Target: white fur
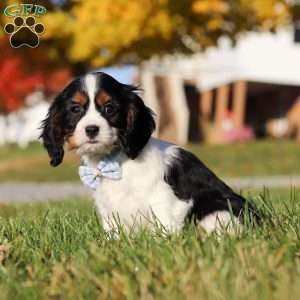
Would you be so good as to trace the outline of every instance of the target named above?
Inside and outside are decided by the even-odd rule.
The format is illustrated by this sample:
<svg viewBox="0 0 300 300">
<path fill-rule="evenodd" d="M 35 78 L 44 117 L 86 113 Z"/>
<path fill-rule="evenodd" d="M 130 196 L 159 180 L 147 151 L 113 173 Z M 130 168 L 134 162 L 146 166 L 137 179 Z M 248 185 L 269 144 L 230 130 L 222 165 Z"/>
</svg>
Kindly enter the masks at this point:
<svg viewBox="0 0 300 300">
<path fill-rule="evenodd" d="M 200 226 L 208 233 L 210 233 L 214 231 L 218 232 L 222 230 L 225 230 L 231 232 L 233 229 L 234 224 L 239 224 L 239 222 L 237 218 L 231 215 L 231 213 L 227 211 L 217 211 L 215 212 L 210 214 L 204 217 L 199 223 Z"/>
<path fill-rule="evenodd" d="M 122 171 L 122 180 L 112 180 L 103 178 L 102 182 L 94 194 L 95 203 L 102 220 L 105 230 L 111 232 L 116 230 L 116 221 L 123 225 L 128 231 L 137 228 L 137 224 L 150 227 L 157 221 L 162 227 L 168 231 L 177 231 L 181 229 L 184 223 L 185 218 L 193 205 L 193 200 L 185 201 L 177 198 L 172 189 L 164 180 L 164 173 L 166 169 L 176 157 L 178 147 L 172 144 L 167 143 L 151 138 L 149 142 L 137 159 L 133 160 L 123 157 L 120 159 Z M 201 227 L 209 233 L 218 229 L 229 226 L 232 220 L 231 213 L 224 211 L 218 211 L 207 216 L 199 223 Z M 97 162 L 90 158 L 86 161 L 90 165 L 95 166 Z"/>
<path fill-rule="evenodd" d="M 192 205 L 192 200 L 186 202 L 178 199 L 169 185 L 164 181 L 165 151 L 168 147 L 175 147 L 169 145 L 164 151 L 157 146 L 157 140 L 151 139 L 137 159 L 133 160 L 126 159 L 121 161 L 122 173 L 122 179 L 116 181 L 104 178 L 101 184 L 94 194 L 96 205 L 102 218 L 105 229 L 109 231 L 114 229 L 115 225 L 114 219 L 117 218 L 127 229 L 131 229 L 137 222 L 146 226 L 157 221 L 168 231 L 175 231 L 181 229 L 184 223 L 185 218 Z"/>
<path fill-rule="evenodd" d="M 97 79 L 95 75 L 90 74 L 85 77 L 85 85 L 87 93 L 89 97 L 89 105 L 88 110 L 82 119 L 78 123 L 75 129 L 74 134 L 74 138 L 77 149 L 78 154 L 82 156 L 85 155 L 92 155 L 96 154 L 102 156 L 110 153 L 112 149 L 113 145 L 117 139 L 117 133 L 115 128 L 112 128 L 96 109 L 95 100 L 97 89 Z M 94 140 L 98 142 L 94 144 L 89 144 L 90 138 L 86 134 L 85 128 L 92 125 L 98 126 L 100 128 L 98 136 L 96 136 Z"/>
<path fill-rule="evenodd" d="M 93 101 L 95 99 L 97 88 L 97 76 L 93 74 L 89 74 L 85 77 L 84 81 L 86 89 L 88 95 L 90 100 Z"/>
<path fill-rule="evenodd" d="M 119 180 L 113 180 L 103 177 L 100 185 L 94 193 L 95 203 L 102 220 L 105 230 L 109 232 L 116 231 L 116 223 L 120 223 L 127 230 L 131 230 L 137 228 L 139 224 L 151 228 L 154 224 L 158 224 L 168 231 L 176 231 L 181 229 L 184 223 L 186 217 L 193 205 L 193 198 L 187 201 L 177 198 L 170 185 L 165 182 L 164 175 L 168 167 L 177 159 L 178 147 L 170 143 L 151 138 L 149 142 L 139 155 L 135 160 L 128 159 L 124 154 L 120 155 L 120 162 L 122 170 L 122 178 Z M 78 123 L 75 129 L 74 134 L 75 142 L 78 146 L 77 154 L 81 155 L 87 166 L 96 167 L 98 163 L 106 154 L 110 154 L 117 139 L 117 130 L 110 126 L 107 122 L 96 109 L 95 100 L 97 89 L 97 79 L 95 75 L 87 75 L 84 82 L 89 99 L 89 106 L 85 115 Z M 199 224 L 208 232 L 211 232 L 222 225 L 227 225 L 231 219 L 231 215 L 227 212 L 216 212 L 205 217 Z M 95 139 L 97 144 L 89 144 L 90 140 L 85 131 L 86 127 L 94 124 L 100 128 L 98 136 Z"/>
</svg>

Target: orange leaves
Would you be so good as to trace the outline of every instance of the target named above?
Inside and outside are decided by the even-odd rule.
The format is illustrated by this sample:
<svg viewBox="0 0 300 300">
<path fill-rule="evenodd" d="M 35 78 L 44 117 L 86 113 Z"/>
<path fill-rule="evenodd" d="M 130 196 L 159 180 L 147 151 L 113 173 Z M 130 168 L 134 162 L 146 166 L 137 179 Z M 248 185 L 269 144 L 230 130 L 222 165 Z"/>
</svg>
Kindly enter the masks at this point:
<svg viewBox="0 0 300 300">
<path fill-rule="evenodd" d="M 43 24 L 44 24 L 46 29 L 43 35 L 42 34 L 42 39 L 46 39 L 46 40 L 54 36 L 57 38 L 63 38 L 67 36 L 71 33 L 73 24 L 72 16 L 63 12 L 64 11 L 55 11 L 50 14 L 46 14 L 42 17 L 40 19 Z"/>
<path fill-rule="evenodd" d="M 50 58 L 58 62 L 65 62 L 71 64 L 79 64 L 88 67 L 99 67 L 113 63 L 126 62 L 137 62 L 155 55 L 160 55 L 177 52 L 190 53 L 198 49 L 203 49 L 216 44 L 221 36 L 228 36 L 233 42 L 237 39 L 240 32 L 262 29 L 267 30 L 273 30 L 278 26 L 288 22 L 292 8 L 291 1 L 286 0 L 178 0 L 77 0 L 62 9 L 49 9 L 47 14 L 40 19 L 45 26 L 46 30 L 42 37 L 41 47 L 45 47 Z M 198 47 L 189 47 L 187 40 L 193 41 L 194 45 L 198 44 Z"/>
<path fill-rule="evenodd" d="M 12 53 L 8 55 L 4 59 L 0 61 L 0 110 L 8 111 L 12 111 L 17 109 L 23 105 L 24 100 L 25 96 L 41 85 L 43 81 L 42 75 L 38 72 L 26 72 L 22 58 Z M 3 44 L 2 46 L 2 52 L 3 50 Z"/>
<path fill-rule="evenodd" d="M 59 68 L 51 63 L 41 48 L 32 49 L 22 52 L 11 47 L 6 36 L 1 38 L 0 39 L 0 49 L 1 53 L 0 62 L 0 112 L 9 112 L 17 110 L 24 105 L 25 97 L 29 94 L 37 89 L 41 89 L 47 92 L 49 95 L 60 91 L 70 79 L 72 74 L 69 68 Z"/>
<path fill-rule="evenodd" d="M 66 68 L 63 68 L 52 71 L 45 79 L 45 90 L 51 94 L 60 92 L 71 80 L 72 76 L 70 69 Z"/>
<path fill-rule="evenodd" d="M 219 0 L 196 0 L 198 1 L 194 1 L 192 5 L 192 8 L 195 13 L 203 14 L 212 13 L 222 14 L 228 12 L 229 8 L 229 4 L 227 4 L 227 1 Z"/>
<path fill-rule="evenodd" d="M 66 50 L 67 55 L 72 62 L 79 62 L 84 61 L 99 65 L 111 60 L 123 49 L 130 49 L 132 45 L 143 39 L 154 39 L 158 36 L 162 36 L 167 39 L 171 34 L 173 30 L 172 22 L 165 5 L 168 4 L 166 0 L 153 1 L 151 0 L 117 0 L 113 2 L 109 0 L 89 0 L 87 1 L 78 1 L 68 12 L 56 11 L 48 14 L 44 19 L 48 33 L 43 37 L 46 39 L 57 39 L 62 37 L 69 38 Z M 63 23 L 67 23 L 65 29 Z M 60 26 L 63 30 L 58 30 Z"/>
<path fill-rule="evenodd" d="M 255 17 L 258 23 L 262 29 L 267 30 L 271 30 L 275 29 L 279 25 L 287 24 L 290 20 L 290 10 L 291 8 L 288 0 L 266 0 L 268 1 L 252 0 L 254 1 L 241 0 L 242 6 L 249 9 L 253 17 Z"/>
<path fill-rule="evenodd" d="M 49 13 L 45 18 L 46 27 L 48 32 L 43 38 L 53 40 L 59 46 L 60 52 L 53 46 L 52 50 L 58 58 L 62 50 L 71 63 L 83 63 L 90 66 L 101 66 L 118 62 L 137 61 L 159 54 L 174 52 L 182 52 L 189 53 L 193 51 L 184 42 L 187 37 L 199 44 L 199 48 L 203 49 L 217 43 L 219 37 L 226 35 L 235 40 L 241 31 L 256 29 L 260 27 L 269 29 L 284 22 L 284 18 L 287 18 L 285 0 L 266 0 L 262 1 L 256 0 L 251 1 L 247 0 L 191 0 L 187 1 L 155 0 L 78 0 L 67 10 L 57 10 Z M 266 21 L 270 21 L 272 26 L 266 27 Z"/>
</svg>

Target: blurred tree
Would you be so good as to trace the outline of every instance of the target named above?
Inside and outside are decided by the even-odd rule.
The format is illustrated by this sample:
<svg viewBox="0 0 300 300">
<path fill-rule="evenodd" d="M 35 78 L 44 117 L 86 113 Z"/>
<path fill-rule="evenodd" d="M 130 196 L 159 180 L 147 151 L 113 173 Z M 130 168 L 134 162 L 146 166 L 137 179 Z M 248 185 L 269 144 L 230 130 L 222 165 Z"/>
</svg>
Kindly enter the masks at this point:
<svg viewBox="0 0 300 300">
<path fill-rule="evenodd" d="M 24 100 L 25 96 L 32 92 L 37 88 L 41 87 L 43 82 L 43 77 L 41 72 L 36 71 L 32 71 L 24 62 L 21 56 L 15 54 L 9 44 L 8 40 L 2 38 L 0 41 L 0 48 L 2 53 L 5 53 L 5 59 L 0 59 L 0 112 L 8 112 L 13 111 L 17 109 L 23 105 Z"/>
<path fill-rule="evenodd" d="M 122 63 L 139 62 L 154 55 L 162 55 L 168 53 L 194 53 L 216 44 L 221 36 L 228 36 L 235 43 L 240 33 L 250 30 L 269 30 L 273 31 L 280 25 L 290 22 L 293 6 L 290 0 L 155 0 L 69 0 L 51 0 L 43 3 L 48 8 L 48 13 L 39 19 L 45 24 L 46 31 L 42 36 L 42 42 L 40 46 L 55 63 L 72 65 L 77 73 L 81 73 L 88 67 L 98 67 L 115 63 Z M 12 0 L 7 0 L 0 4 L 1 8 Z"/>
<path fill-rule="evenodd" d="M 151 56 L 177 52 L 184 53 L 192 53 L 216 44 L 220 36 L 228 36 L 234 43 L 240 33 L 249 30 L 274 30 L 280 25 L 287 23 L 290 17 L 289 11 L 290 7 L 288 0 L 184 0 L 178 1 L 166 0 L 79 0 L 70 2 L 62 10 L 58 7 L 43 17 L 47 30 L 43 38 L 45 43 L 51 46 L 51 54 L 53 58 L 63 58 L 78 67 L 95 66 L 101 66 L 119 62 L 138 62 Z"/>
<path fill-rule="evenodd" d="M 3 28 L 7 22 L 12 22 L 12 18 L 8 18 L 3 15 L 0 19 L 1 24 L 0 37 L 0 49 L 1 53 L 0 60 L 0 112 L 10 112 L 16 110 L 24 105 L 25 97 L 36 89 L 40 89 L 44 91 L 47 96 L 53 95 L 62 89 L 65 85 L 72 78 L 72 73 L 69 66 L 66 66 L 66 63 L 58 59 L 50 59 L 47 49 L 52 49 L 46 44 L 34 49 L 23 47 L 16 49 L 11 47 L 9 41 L 9 37 L 4 33 Z M 7 5 L 20 3 L 20 0 L 9 0 L 0 2 L 0 9 L 3 11 Z M 52 9 L 54 7 L 48 4 L 47 8 Z M 21 3 L 32 3 L 32 1 L 25 1 Z"/>
<path fill-rule="evenodd" d="M 46 96 L 50 96 L 60 91 L 72 77 L 72 72 L 70 67 L 57 62 L 53 63 L 45 53 L 44 47 L 40 47 L 32 49 L 27 47 L 15 49 L 10 46 L 8 38 L 5 35 L 0 38 L 0 49 L 1 53 L 0 60 L 0 112 L 11 112 L 23 106 L 26 96 L 37 89 L 44 91 Z"/>
</svg>

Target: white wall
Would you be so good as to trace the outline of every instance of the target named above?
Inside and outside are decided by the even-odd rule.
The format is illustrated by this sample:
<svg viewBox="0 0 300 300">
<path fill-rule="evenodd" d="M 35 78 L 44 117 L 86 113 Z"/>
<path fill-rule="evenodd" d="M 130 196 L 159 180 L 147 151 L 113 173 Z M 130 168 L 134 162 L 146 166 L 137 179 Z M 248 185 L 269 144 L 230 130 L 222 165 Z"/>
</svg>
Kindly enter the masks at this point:
<svg viewBox="0 0 300 300">
<path fill-rule="evenodd" d="M 275 34 L 269 33 L 259 33 L 251 32 L 243 34 L 237 43 L 236 47 L 232 47 L 230 43 L 227 39 L 221 39 L 218 47 L 210 48 L 204 53 L 197 54 L 190 57 L 178 56 L 172 56 L 166 57 L 163 61 L 153 60 L 143 66 L 154 74 L 165 75 L 175 70 L 185 79 L 192 79 L 197 81 L 198 87 L 202 90 L 207 90 L 240 79 L 251 81 L 279 84 L 295 85 L 300 86 L 300 44 L 293 43 L 293 29 L 284 29 Z"/>
<path fill-rule="evenodd" d="M 43 100 L 41 100 L 30 107 L 24 108 L 16 112 L 6 115 L 0 115 L 0 146 L 9 143 L 15 143 L 24 148 L 27 147 L 30 142 L 38 140 L 41 132 L 40 128 L 42 120 L 45 119 L 47 113 L 49 108 L 49 103 Z"/>
</svg>

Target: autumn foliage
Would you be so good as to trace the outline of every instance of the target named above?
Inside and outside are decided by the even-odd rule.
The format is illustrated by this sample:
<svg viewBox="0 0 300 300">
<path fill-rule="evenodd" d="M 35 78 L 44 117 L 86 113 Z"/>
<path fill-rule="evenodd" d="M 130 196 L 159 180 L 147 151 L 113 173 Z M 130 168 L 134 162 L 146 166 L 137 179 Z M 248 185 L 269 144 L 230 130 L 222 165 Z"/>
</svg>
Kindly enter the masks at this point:
<svg viewBox="0 0 300 300">
<path fill-rule="evenodd" d="M 47 96 L 54 94 L 60 91 L 66 84 L 71 79 L 72 75 L 70 68 L 58 66 L 53 66 L 51 60 L 43 53 L 41 49 L 31 49 L 25 52 L 19 52 L 9 46 L 9 42 L 5 36 L 0 39 L 0 47 L 2 55 L 0 59 L 0 112 L 9 112 L 14 111 L 23 106 L 26 96 L 38 89 L 43 90 Z"/>
<path fill-rule="evenodd" d="M 42 85 L 43 81 L 43 77 L 41 73 L 36 71 L 34 72 L 29 72 L 26 67 L 27 67 L 23 57 L 16 55 L 9 45 L 7 40 L 2 38 L 0 45 L 1 47 L 1 51 L 3 54 L 5 53 L 0 61 L 0 111 L 4 111 L 6 112 L 15 110 L 22 106 L 24 102 L 25 97 L 34 90 Z"/>
<path fill-rule="evenodd" d="M 119 63 L 138 63 L 153 56 L 159 56 L 171 53 L 179 53 L 190 54 L 201 51 L 218 43 L 219 38 L 225 36 L 231 39 L 234 44 L 241 33 L 251 30 L 263 30 L 274 31 L 277 27 L 297 20 L 296 10 L 293 3 L 298 1 L 281 0 L 153 0 L 78 0 L 74 1 L 46 1 L 39 3 L 47 7 L 47 14 L 38 19 L 45 25 L 45 32 L 41 37 L 41 42 L 38 48 L 29 51 L 24 47 L 3 53 L 3 44 L 0 45 L 1 54 L 0 61 L 0 110 L 12 110 L 23 104 L 25 94 L 42 85 L 47 90 L 56 89 L 66 83 L 71 75 L 70 68 L 76 73 L 83 73 L 89 68 L 94 68 Z M 2 10 L 9 4 L 20 2 L 19 0 L 3 0 L 0 5 Z M 7 19 L 2 15 L 0 19 L 2 29 Z M 0 29 L 0 38 L 8 37 Z"/>
<path fill-rule="evenodd" d="M 194 53 L 216 44 L 221 36 L 227 36 L 235 43 L 240 33 L 250 30 L 274 30 L 280 25 L 288 23 L 290 19 L 291 1 L 285 0 L 168 0 L 77 0 L 59 9 L 54 10 L 43 17 L 47 30 L 43 37 L 44 43 L 53 43 L 52 51 L 53 57 L 61 58 L 62 56 L 72 64 L 83 64 L 87 66 L 102 66 L 114 63 L 125 62 L 139 62 L 154 55 L 162 55 L 168 53 Z"/>
</svg>

